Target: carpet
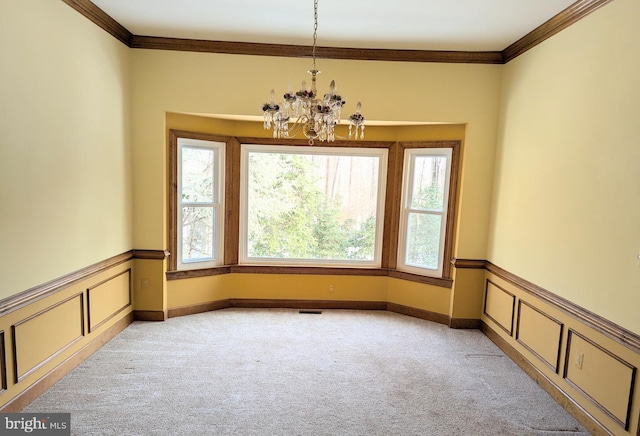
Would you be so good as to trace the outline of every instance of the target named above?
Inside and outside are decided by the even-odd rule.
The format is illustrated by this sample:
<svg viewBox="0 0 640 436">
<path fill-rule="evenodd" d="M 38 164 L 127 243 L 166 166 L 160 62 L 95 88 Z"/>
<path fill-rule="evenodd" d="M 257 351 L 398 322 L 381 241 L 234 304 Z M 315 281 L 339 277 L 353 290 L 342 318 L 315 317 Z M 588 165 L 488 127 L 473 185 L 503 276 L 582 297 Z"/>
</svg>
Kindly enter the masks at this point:
<svg viewBox="0 0 640 436">
<path fill-rule="evenodd" d="M 321 314 L 302 314 L 292 309 L 231 309 L 168 319 L 164 322 L 135 322 L 24 409 L 24 412 L 71 412 L 72 435 L 502 435 L 588 435 L 587 431 L 488 339 L 479 330 L 456 330 L 439 324 L 386 311 L 323 310 Z"/>
</svg>

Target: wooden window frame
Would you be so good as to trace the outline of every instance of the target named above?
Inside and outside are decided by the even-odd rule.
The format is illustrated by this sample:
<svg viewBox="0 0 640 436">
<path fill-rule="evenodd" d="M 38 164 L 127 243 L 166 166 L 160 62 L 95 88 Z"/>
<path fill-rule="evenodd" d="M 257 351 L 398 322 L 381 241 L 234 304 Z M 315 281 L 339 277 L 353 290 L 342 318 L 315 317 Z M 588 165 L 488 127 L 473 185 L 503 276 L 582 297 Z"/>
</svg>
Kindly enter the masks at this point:
<svg viewBox="0 0 640 436">
<path fill-rule="evenodd" d="M 225 158 L 225 211 L 224 266 L 194 270 L 177 270 L 177 260 L 170 256 L 168 263 L 167 279 L 171 280 L 231 273 L 313 274 L 340 274 L 386 276 L 433 285 L 451 288 L 451 261 L 453 253 L 460 168 L 461 140 L 451 140 L 406 142 L 366 141 L 338 141 L 322 145 L 328 147 L 343 147 L 384 148 L 388 149 L 388 157 L 383 230 L 381 267 L 377 269 L 367 268 L 342 268 L 315 266 L 244 266 L 238 264 L 240 214 L 240 152 L 241 144 L 258 144 L 296 146 L 309 145 L 306 140 L 222 136 L 197 132 L 169 129 L 168 151 L 167 236 L 169 253 L 175 253 L 177 246 L 176 211 L 177 199 L 177 142 L 179 137 L 212 141 L 226 143 Z M 402 188 L 402 176 L 405 150 L 415 148 L 452 148 L 452 153 L 444 252 L 441 278 L 405 272 L 397 270 L 398 241 Z"/>
</svg>

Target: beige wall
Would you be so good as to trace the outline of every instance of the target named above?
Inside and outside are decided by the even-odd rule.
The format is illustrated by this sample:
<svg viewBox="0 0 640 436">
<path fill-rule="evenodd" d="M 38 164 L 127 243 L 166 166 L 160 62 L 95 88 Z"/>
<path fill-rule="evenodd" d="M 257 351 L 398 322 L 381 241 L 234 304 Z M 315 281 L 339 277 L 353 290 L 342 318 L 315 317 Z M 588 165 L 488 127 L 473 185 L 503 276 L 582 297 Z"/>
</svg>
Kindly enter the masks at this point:
<svg viewBox="0 0 640 436">
<path fill-rule="evenodd" d="M 636 0 L 615 0 L 504 66 L 498 148 L 488 258 L 491 262 L 636 333 L 640 333 L 640 263 L 637 259 L 640 248 L 640 149 L 638 142 L 638 130 L 640 91 L 640 3 Z"/>
<path fill-rule="evenodd" d="M 2 0 L 0 15 L 0 257 L 0 299 L 132 249 L 132 190 L 130 136 L 130 50 L 61 1 L 41 0 Z"/>
</svg>

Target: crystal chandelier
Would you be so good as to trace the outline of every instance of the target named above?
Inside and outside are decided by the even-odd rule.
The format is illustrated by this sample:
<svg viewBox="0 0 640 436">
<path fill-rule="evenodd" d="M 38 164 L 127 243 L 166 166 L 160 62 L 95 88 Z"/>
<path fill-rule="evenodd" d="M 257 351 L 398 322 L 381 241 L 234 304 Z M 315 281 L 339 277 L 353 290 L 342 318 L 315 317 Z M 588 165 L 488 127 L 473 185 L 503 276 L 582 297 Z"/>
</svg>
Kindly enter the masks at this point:
<svg viewBox="0 0 640 436">
<path fill-rule="evenodd" d="M 316 86 L 316 76 L 321 73 L 316 67 L 316 49 L 318 18 L 318 0 L 314 0 L 314 27 L 312 53 L 313 62 L 312 69 L 307 72 L 311 75 L 311 89 L 307 88 L 306 82 L 302 81 L 302 89 L 294 93 L 290 85 L 288 91 L 284 96 L 281 104 L 276 103 L 274 90 L 271 90 L 271 102 L 263 104 L 264 129 L 273 129 L 273 138 L 279 138 L 295 137 L 301 128 L 304 134 L 309 140 L 310 146 L 316 140 L 332 142 L 336 139 L 335 126 L 341 121 L 341 111 L 346 102 L 336 91 L 335 81 L 331 81 L 330 90 L 322 99 L 318 98 Z M 348 139 L 364 139 L 364 118 L 361 113 L 361 103 L 357 102 L 356 112 L 348 118 L 349 126 Z"/>
</svg>

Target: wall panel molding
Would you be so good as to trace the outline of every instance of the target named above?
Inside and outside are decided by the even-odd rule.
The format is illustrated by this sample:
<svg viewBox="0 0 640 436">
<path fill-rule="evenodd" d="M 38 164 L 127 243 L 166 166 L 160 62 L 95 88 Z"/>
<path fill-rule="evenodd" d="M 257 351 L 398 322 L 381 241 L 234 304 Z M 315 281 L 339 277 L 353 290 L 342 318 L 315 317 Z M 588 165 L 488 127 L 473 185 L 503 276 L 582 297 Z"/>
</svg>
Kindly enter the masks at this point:
<svg viewBox="0 0 640 436">
<path fill-rule="evenodd" d="M 102 281 L 88 288 L 87 289 L 87 308 L 88 328 L 90 334 L 118 314 L 132 305 L 132 270 L 129 268 Z M 124 289 L 108 289 L 109 285 L 120 285 Z M 126 291 L 120 297 L 120 301 L 116 300 L 117 295 L 114 295 L 119 291 Z M 106 295 L 100 295 L 101 292 L 112 292 Z M 115 299 L 115 306 L 109 304 Z M 106 307 L 108 313 L 99 313 L 100 311 L 104 312 Z M 118 280 L 125 283 L 113 283 Z"/>
<path fill-rule="evenodd" d="M 519 343 L 556 373 L 558 372 L 560 364 L 560 360 L 562 348 L 562 339 L 564 327 L 563 323 L 554 318 L 532 305 L 520 299 L 518 301 L 518 313 L 515 338 Z M 538 317 L 537 321 L 532 321 L 534 330 L 540 330 L 542 325 L 545 323 L 551 323 L 551 328 L 557 327 L 557 336 L 549 343 L 556 344 L 553 359 L 551 359 L 540 348 L 540 344 L 527 343 L 527 340 L 521 337 L 521 332 L 523 313 L 523 306 L 533 311 L 533 315 Z M 548 324 L 546 329 L 550 328 Z"/>
<path fill-rule="evenodd" d="M 483 313 L 500 328 L 504 330 L 509 336 L 513 335 L 515 315 L 515 305 L 516 299 L 515 295 L 488 279 L 485 281 L 485 299 L 483 309 Z M 491 288 L 497 291 L 490 293 Z M 499 313 L 505 310 L 509 312 Z"/>
<path fill-rule="evenodd" d="M 624 430 L 629 431 L 636 374 L 637 368 L 612 352 L 574 330 L 569 328 L 567 342 L 567 350 L 565 360 L 563 376 L 564 380 L 583 395 Z M 606 387 L 598 386 L 591 382 L 598 377 L 607 377 Z M 626 395 L 622 394 L 614 399 L 609 398 L 606 394 L 611 392 L 626 390 Z M 578 368 L 575 364 L 575 355 L 582 353 L 582 367 Z M 581 345 L 574 345 L 576 341 L 581 341 Z"/>
<path fill-rule="evenodd" d="M 77 293 L 42 310 L 12 325 L 13 366 L 14 372 L 14 383 L 18 383 L 38 369 L 46 364 L 85 336 L 84 311 L 84 293 Z M 21 364 L 20 359 L 39 353 L 38 360 L 34 362 L 30 361 L 26 364 Z M 72 312 L 65 315 L 63 309 L 67 310 L 72 309 L 74 304 L 78 306 Z M 43 339 L 41 335 L 44 331 L 52 333 Z M 58 345 L 50 341 L 55 338 L 61 341 Z M 58 311 L 63 312 L 63 315 L 52 316 Z M 53 321 L 64 319 L 66 324 Z M 32 330 L 37 328 L 39 334 L 34 334 Z M 30 327 L 31 323 L 36 323 L 36 327 Z M 67 331 L 63 332 L 64 327 Z"/>
<path fill-rule="evenodd" d="M 544 389 L 551 397 L 576 419 L 593 435 L 613 435 L 609 430 L 588 411 L 571 397 L 556 383 L 528 360 L 508 342 L 504 339 L 487 324 L 482 323 L 481 329 L 484 334 L 524 371 Z"/>
<path fill-rule="evenodd" d="M 11 399 L 7 403 L 0 407 L 0 413 L 15 413 L 20 411 L 71 371 L 128 326 L 133 320 L 133 314 L 128 314 L 106 330 L 99 334 L 89 342 L 54 368 L 49 371 L 36 381 Z"/>
<path fill-rule="evenodd" d="M 7 369 L 6 358 L 6 351 L 5 332 L 0 330 L 0 395 L 2 395 L 6 390 L 8 386 L 7 383 L 7 374 L 6 367 Z"/>
</svg>

